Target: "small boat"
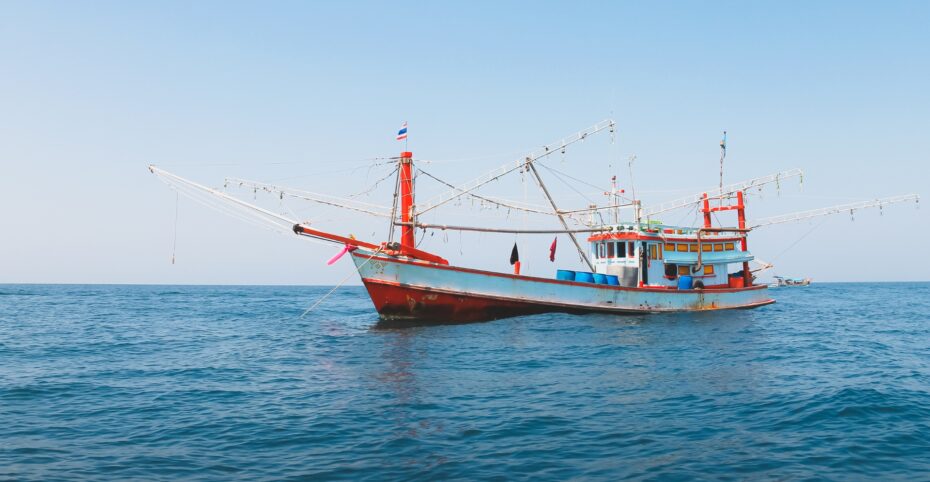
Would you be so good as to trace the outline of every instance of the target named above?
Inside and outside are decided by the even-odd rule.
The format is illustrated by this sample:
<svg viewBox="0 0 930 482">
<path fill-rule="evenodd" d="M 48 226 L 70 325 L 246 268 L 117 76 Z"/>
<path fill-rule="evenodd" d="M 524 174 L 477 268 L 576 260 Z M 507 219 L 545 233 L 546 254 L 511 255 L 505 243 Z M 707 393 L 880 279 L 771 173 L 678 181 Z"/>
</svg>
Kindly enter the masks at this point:
<svg viewBox="0 0 930 482">
<path fill-rule="evenodd" d="M 609 205 L 567 210 L 559 209 L 536 168 L 546 157 L 603 130 L 614 131 L 615 122 L 607 120 L 462 186 L 453 186 L 451 191 L 422 205 L 415 204 L 415 162 L 412 152 L 405 151 L 395 158 L 397 177 L 387 242 L 366 241 L 329 232 L 196 183 L 151 165 L 148 169 L 181 193 L 192 190 L 248 210 L 263 220 L 283 224 L 298 235 L 334 243 L 349 253 L 379 315 L 386 320 L 455 322 L 476 321 L 547 312 L 635 314 L 758 308 L 776 302 L 767 292 L 768 284 L 757 284 L 748 264 L 755 258 L 748 248 L 748 237 L 753 228 L 818 215 L 810 212 L 749 224 L 743 194 L 803 174 L 797 169 L 729 185 L 709 193 L 704 192 L 657 206 L 643 207 L 640 200 L 621 197 L 614 181 Z M 573 243 L 583 264 L 581 269 L 557 269 L 551 278 L 522 275 L 516 245 L 511 257 L 513 272 L 491 271 L 451 265 L 443 256 L 416 248 L 414 232 L 428 230 L 565 236 Z M 518 229 L 428 224 L 421 222 L 418 216 L 452 200 L 472 196 L 491 202 L 474 191 L 510 172 L 533 176 L 552 208 L 547 214 L 559 220 L 561 229 Z M 329 205 L 345 203 L 348 208 L 366 212 L 370 207 L 352 207 L 349 200 L 288 189 L 250 181 L 235 180 L 240 186 L 281 196 L 287 195 Z M 662 212 L 697 206 L 703 221 L 699 226 L 664 225 L 653 218 Z M 733 225 L 715 225 L 712 221 L 730 211 L 736 214 Z M 606 223 L 594 213 L 605 210 L 614 214 L 612 222 Z M 620 208 L 633 210 L 629 220 L 620 222 Z M 880 201 L 878 205 L 917 198 L 913 196 Z M 725 150 L 725 141 L 721 143 L 721 166 Z M 400 232 L 399 240 L 394 241 L 396 227 Z M 551 248 L 553 261 L 557 238 Z M 406 124 L 400 134 L 406 137 Z"/>
<path fill-rule="evenodd" d="M 772 276 L 776 281 L 769 286 L 772 287 L 788 287 L 809 286 L 813 280 L 810 278 L 797 279 L 795 278 L 788 278 L 780 276 Z"/>
</svg>

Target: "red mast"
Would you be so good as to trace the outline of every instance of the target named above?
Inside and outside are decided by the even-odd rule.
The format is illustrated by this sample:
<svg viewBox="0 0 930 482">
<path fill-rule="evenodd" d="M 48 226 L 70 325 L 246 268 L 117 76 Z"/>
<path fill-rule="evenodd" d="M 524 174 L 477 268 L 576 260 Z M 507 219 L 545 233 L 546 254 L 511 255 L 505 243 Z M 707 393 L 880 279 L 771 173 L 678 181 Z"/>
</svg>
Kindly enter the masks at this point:
<svg viewBox="0 0 930 482">
<path fill-rule="evenodd" d="M 704 229 L 711 228 L 711 213 L 720 211 L 737 210 L 738 228 L 742 234 L 741 244 L 741 248 L 744 253 L 748 249 L 746 225 L 744 195 L 743 190 L 737 190 L 736 195 L 737 201 L 736 205 L 722 205 L 723 199 L 721 196 L 721 206 L 710 207 L 709 202 L 709 198 L 705 192 L 703 196 L 703 207 L 701 210 L 704 217 Z M 744 285 L 748 287 L 752 285 L 752 277 L 748 262 L 744 262 L 743 267 Z"/>
<path fill-rule="evenodd" d="M 737 192 L 737 204 L 738 226 L 740 230 L 745 230 L 746 228 L 745 208 L 743 191 L 741 190 Z M 752 285 L 752 277 L 748 262 L 744 262 L 743 265 L 744 285 L 748 287 Z M 741 247 L 742 251 L 746 252 L 748 247 L 747 238 L 748 234 L 744 231 L 742 232 Z"/>
<path fill-rule="evenodd" d="M 704 221 L 704 228 L 712 228 L 711 212 L 709 204 L 709 201 L 707 193 L 704 193 L 703 196 L 703 209 L 702 209 Z"/>
<path fill-rule="evenodd" d="M 415 249 L 414 225 L 413 227 L 414 191 L 412 173 L 413 164 L 412 159 L 412 152 L 402 152 L 400 156 L 399 177 L 400 175 L 400 196 L 401 218 L 402 223 L 401 250 Z"/>
</svg>

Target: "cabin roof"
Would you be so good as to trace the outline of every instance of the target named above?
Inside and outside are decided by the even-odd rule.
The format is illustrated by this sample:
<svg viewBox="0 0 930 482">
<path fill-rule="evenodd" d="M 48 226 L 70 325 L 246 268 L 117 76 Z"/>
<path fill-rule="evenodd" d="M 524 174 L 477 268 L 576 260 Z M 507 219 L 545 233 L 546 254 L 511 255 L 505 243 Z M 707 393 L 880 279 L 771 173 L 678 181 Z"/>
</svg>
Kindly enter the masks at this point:
<svg viewBox="0 0 930 482">
<path fill-rule="evenodd" d="M 659 224 L 645 224 L 639 227 L 633 225 L 622 224 L 618 225 L 604 226 L 605 232 L 599 232 L 590 236 L 586 241 L 591 242 L 610 240 L 626 240 L 633 241 L 637 240 L 675 242 L 697 242 L 697 238 L 700 233 L 702 242 L 710 242 L 733 241 L 741 239 L 746 235 L 732 231 L 725 230 L 717 232 L 701 232 L 702 228 L 663 225 Z"/>
<path fill-rule="evenodd" d="M 706 252 L 702 253 L 701 260 L 702 264 L 717 264 L 747 262 L 753 260 L 754 256 L 750 252 L 736 251 L 725 251 L 723 252 Z M 665 263 L 690 265 L 694 265 L 698 264 L 698 253 L 692 252 L 673 252 L 669 251 L 664 253 L 663 257 Z"/>
</svg>

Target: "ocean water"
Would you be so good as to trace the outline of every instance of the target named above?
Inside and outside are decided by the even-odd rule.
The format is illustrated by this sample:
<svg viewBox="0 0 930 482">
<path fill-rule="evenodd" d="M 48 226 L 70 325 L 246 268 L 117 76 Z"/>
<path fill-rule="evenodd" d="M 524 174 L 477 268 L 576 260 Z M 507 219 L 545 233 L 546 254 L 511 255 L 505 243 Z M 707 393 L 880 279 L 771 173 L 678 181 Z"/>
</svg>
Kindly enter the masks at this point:
<svg viewBox="0 0 930 482">
<path fill-rule="evenodd" d="M 617 480 L 767 479 L 788 480 L 930 480 L 930 283 L 828 284 L 772 290 L 778 304 L 750 311 L 623 317 L 599 315 L 540 315 L 473 324 L 403 328 L 381 326 L 363 288 L 341 288 L 303 320 L 298 315 L 329 289 L 318 287 L 228 287 L 0 285 L 0 479 L 19 480 L 449 480 Z"/>
</svg>

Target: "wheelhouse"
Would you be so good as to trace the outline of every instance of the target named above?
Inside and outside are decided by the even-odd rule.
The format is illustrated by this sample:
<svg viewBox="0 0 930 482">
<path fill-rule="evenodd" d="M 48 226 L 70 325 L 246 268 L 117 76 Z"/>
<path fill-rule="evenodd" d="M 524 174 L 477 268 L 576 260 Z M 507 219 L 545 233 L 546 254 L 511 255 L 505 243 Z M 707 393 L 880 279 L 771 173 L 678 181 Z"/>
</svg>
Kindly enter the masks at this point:
<svg viewBox="0 0 930 482">
<path fill-rule="evenodd" d="M 672 288 L 680 287 L 681 277 L 688 276 L 695 286 L 710 289 L 743 286 L 744 282 L 730 280 L 735 277 L 743 281 L 746 276 L 745 265 L 754 258 L 745 247 L 745 233 L 656 225 L 639 227 L 635 224 L 621 224 L 607 227 L 607 232 L 594 235 L 588 238 L 590 245 L 590 257 L 596 273 L 617 276 L 621 286 L 663 287 Z"/>
</svg>

